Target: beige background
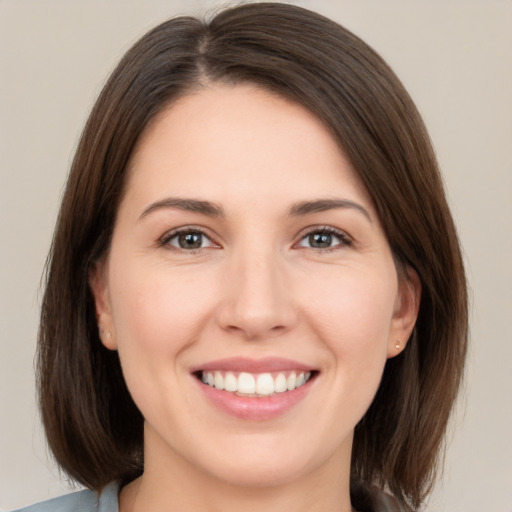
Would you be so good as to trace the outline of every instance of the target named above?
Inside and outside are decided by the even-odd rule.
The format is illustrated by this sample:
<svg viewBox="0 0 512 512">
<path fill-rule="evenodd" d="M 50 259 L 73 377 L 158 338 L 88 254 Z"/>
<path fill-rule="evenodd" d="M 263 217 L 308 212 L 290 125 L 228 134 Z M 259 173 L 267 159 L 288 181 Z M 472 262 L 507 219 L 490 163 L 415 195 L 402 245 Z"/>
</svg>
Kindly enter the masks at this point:
<svg viewBox="0 0 512 512">
<path fill-rule="evenodd" d="M 512 512 L 512 63 L 512 0 L 306 0 L 295 2 L 337 19 L 376 48 L 390 63 L 415 98 L 436 145 L 465 252 L 472 291 L 472 341 L 465 397 L 453 427 L 443 482 L 438 486 L 427 509 L 433 512 Z M 0 511 L 67 492 L 67 488 L 47 456 L 34 401 L 33 365 L 39 300 L 39 282 L 68 166 L 85 117 L 106 75 L 130 44 L 152 26 L 177 13 L 199 13 L 219 3 L 214 1 L 138 0 L 0 0 L 0 481 Z"/>
</svg>

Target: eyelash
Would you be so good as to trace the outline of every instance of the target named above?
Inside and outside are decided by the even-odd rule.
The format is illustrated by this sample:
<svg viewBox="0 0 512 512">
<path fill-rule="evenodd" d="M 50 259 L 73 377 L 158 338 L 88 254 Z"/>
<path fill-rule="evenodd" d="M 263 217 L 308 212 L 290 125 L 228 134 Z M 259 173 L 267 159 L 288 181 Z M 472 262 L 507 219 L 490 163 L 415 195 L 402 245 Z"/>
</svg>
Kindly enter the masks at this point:
<svg viewBox="0 0 512 512">
<path fill-rule="evenodd" d="M 341 247 L 346 247 L 351 246 L 353 242 L 351 238 L 344 232 L 329 226 L 317 226 L 312 228 L 308 228 L 306 232 L 301 233 L 299 243 L 299 246 L 315 250 L 315 252 L 330 252 L 336 250 Z M 300 245 L 301 243 L 309 237 L 316 234 L 333 236 L 339 239 L 340 243 L 326 248 L 316 248 L 305 246 Z"/>
<path fill-rule="evenodd" d="M 300 238 L 298 243 L 293 245 L 311 249 L 317 252 L 330 252 L 340 247 L 344 247 L 351 246 L 353 242 L 349 236 L 344 232 L 328 226 L 320 226 L 309 228 L 300 234 Z M 219 247 L 203 229 L 194 227 L 185 227 L 176 229 L 164 235 L 159 241 L 159 245 L 177 251 L 181 251 L 192 254 L 209 247 L 200 247 L 188 249 L 171 245 L 172 240 L 184 235 L 199 235 L 205 238 L 215 247 Z M 309 237 L 319 234 L 333 236 L 339 239 L 340 243 L 334 245 L 329 247 L 321 248 L 317 248 L 301 245 L 301 243 Z"/>
</svg>

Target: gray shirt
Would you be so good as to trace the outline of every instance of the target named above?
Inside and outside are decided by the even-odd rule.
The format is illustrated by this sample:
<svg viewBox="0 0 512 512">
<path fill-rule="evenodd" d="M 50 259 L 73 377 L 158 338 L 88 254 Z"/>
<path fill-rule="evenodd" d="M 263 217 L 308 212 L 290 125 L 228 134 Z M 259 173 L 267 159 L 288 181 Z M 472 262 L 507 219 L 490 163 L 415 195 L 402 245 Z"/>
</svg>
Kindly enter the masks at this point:
<svg viewBox="0 0 512 512">
<path fill-rule="evenodd" d="M 100 494 L 91 490 L 85 490 L 76 492 L 55 498 L 14 511 L 12 512 L 119 512 L 118 496 L 119 486 L 117 482 L 113 482 L 104 488 Z"/>
<path fill-rule="evenodd" d="M 26 507 L 12 512 L 119 512 L 118 493 L 119 495 L 119 484 L 116 482 L 112 482 L 104 488 L 100 494 L 91 490 L 86 490 L 80 491 L 59 497 Z M 395 499 L 386 494 L 378 493 L 373 496 L 371 505 L 373 512 L 402 512 L 403 509 L 399 506 Z"/>
</svg>

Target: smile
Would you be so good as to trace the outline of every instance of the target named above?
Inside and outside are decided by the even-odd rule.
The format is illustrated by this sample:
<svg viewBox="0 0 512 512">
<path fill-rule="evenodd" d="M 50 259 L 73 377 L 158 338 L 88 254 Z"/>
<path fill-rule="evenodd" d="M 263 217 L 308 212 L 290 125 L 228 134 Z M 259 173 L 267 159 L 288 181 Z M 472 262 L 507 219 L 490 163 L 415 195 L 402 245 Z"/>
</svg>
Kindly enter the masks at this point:
<svg viewBox="0 0 512 512">
<path fill-rule="evenodd" d="M 261 373 L 237 372 L 215 370 L 217 371 L 201 371 L 199 376 L 203 383 L 218 390 L 223 390 L 240 396 L 255 397 L 268 397 L 279 393 L 283 393 L 294 390 L 303 386 L 310 380 L 313 372 L 295 371 L 285 372 Z"/>
<path fill-rule="evenodd" d="M 234 357 L 209 362 L 190 368 L 190 372 L 199 387 L 200 395 L 204 396 L 208 403 L 223 414 L 247 421 L 266 421 L 281 417 L 304 401 L 314 387 L 320 373 L 319 369 L 295 360 L 272 357 L 257 360 L 240 357 Z"/>
</svg>

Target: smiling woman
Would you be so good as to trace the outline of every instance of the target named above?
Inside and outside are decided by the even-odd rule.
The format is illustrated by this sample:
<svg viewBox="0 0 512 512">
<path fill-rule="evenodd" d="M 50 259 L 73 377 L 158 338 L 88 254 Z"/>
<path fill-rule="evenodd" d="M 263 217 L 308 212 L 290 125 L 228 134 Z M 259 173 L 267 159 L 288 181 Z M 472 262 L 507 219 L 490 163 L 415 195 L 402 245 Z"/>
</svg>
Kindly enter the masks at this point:
<svg viewBox="0 0 512 512">
<path fill-rule="evenodd" d="M 398 280 L 393 257 L 369 195 L 327 129 L 305 108 L 252 85 L 212 85 L 178 100 L 153 119 L 136 146 L 108 253 L 94 267 L 92 285 L 100 329 L 112 333 L 103 344 L 118 351 L 126 384 L 145 421 L 145 476 L 121 491 L 121 504 L 130 501 L 130 489 L 136 485 L 138 502 L 143 503 L 149 494 L 176 504 L 176 486 L 192 495 L 200 480 L 220 491 L 227 484 L 241 488 L 252 486 L 271 488 L 334 475 L 348 486 L 353 429 L 368 408 L 379 385 L 386 358 L 397 355 L 396 340 L 410 337 L 419 304 L 418 278 Z M 164 493 L 153 488 L 148 471 L 163 475 L 169 464 L 177 474 Z M 350 510 L 348 487 L 340 509 Z"/>
<path fill-rule="evenodd" d="M 151 31 L 127 53 L 105 86 L 86 125 L 70 174 L 49 262 L 40 333 L 39 368 L 41 410 L 51 450 L 64 471 L 91 490 L 35 506 L 29 510 L 95 510 L 108 511 L 211 510 L 380 511 L 417 510 L 430 490 L 446 425 L 460 381 L 466 348 L 467 320 L 466 287 L 457 238 L 430 143 L 414 105 L 394 74 L 368 46 L 334 22 L 299 7 L 271 3 L 246 5 L 223 11 L 207 23 L 191 18 L 175 18 Z"/>
</svg>

